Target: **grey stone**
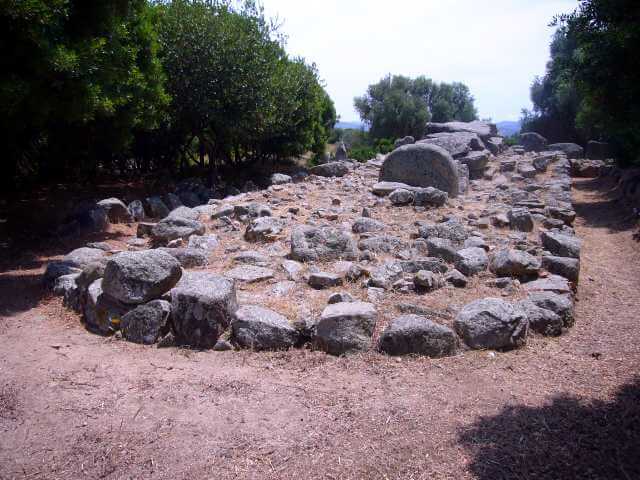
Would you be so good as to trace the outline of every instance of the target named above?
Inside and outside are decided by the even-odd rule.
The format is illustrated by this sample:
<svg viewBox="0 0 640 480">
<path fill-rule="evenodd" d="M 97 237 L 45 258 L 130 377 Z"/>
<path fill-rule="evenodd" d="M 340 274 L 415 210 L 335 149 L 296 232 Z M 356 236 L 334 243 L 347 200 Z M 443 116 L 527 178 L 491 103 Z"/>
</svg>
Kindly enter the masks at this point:
<svg viewBox="0 0 640 480">
<path fill-rule="evenodd" d="M 534 223 L 531 214 L 527 208 L 521 208 L 520 207 L 511 209 L 508 213 L 509 222 L 511 229 L 524 232 L 531 232 L 534 227 Z"/>
<path fill-rule="evenodd" d="M 516 277 L 518 278 L 536 276 L 541 268 L 541 263 L 539 259 L 523 251 L 512 249 L 504 249 L 496 252 L 491 261 L 490 270 L 498 276 Z"/>
<path fill-rule="evenodd" d="M 371 303 L 357 302 L 344 302 L 326 306 L 317 324 L 316 345 L 320 349 L 334 355 L 341 355 L 369 349 L 374 329 L 377 321 L 377 313 L 375 308 Z"/>
<path fill-rule="evenodd" d="M 564 153 L 569 159 L 575 159 L 584 158 L 584 148 L 574 143 L 555 143 L 547 146 L 547 151 L 560 151 Z"/>
<path fill-rule="evenodd" d="M 581 250 L 581 241 L 576 237 L 554 232 L 549 231 L 541 233 L 541 239 L 543 247 L 556 256 L 574 258 L 579 259 Z"/>
<path fill-rule="evenodd" d="M 393 320 L 381 335 L 379 343 L 379 349 L 389 355 L 404 355 L 413 354 L 437 358 L 455 355 L 459 344 L 457 336 L 453 330 L 445 326 L 437 324 L 426 317 L 414 315 L 405 315 Z"/>
<path fill-rule="evenodd" d="M 260 217 L 250 221 L 246 229 L 244 236 L 245 240 L 251 242 L 261 242 L 272 241 L 276 239 L 283 229 L 283 224 L 281 220 L 273 217 Z"/>
<path fill-rule="evenodd" d="M 291 176 L 279 173 L 275 173 L 271 175 L 270 179 L 270 183 L 273 185 L 280 185 L 287 184 L 292 182 L 292 178 Z"/>
<path fill-rule="evenodd" d="M 106 265 L 102 287 L 105 294 L 116 300 L 125 304 L 142 304 L 158 298 L 175 286 L 182 276 L 182 272 L 179 262 L 172 256 L 165 252 L 157 250 L 149 250 L 136 252 L 124 252 L 117 254 L 110 258 Z"/>
<path fill-rule="evenodd" d="M 413 192 L 405 189 L 397 189 L 392 192 L 389 196 L 389 200 L 393 205 L 400 206 L 407 205 L 413 202 L 414 196 Z"/>
<path fill-rule="evenodd" d="M 188 242 L 188 247 L 203 250 L 209 253 L 213 252 L 219 245 L 219 240 L 217 236 L 213 234 L 209 234 L 207 235 L 190 235 Z"/>
<path fill-rule="evenodd" d="M 433 224 L 419 224 L 419 236 L 427 239 L 433 237 L 448 239 L 455 244 L 461 244 L 467 239 L 469 235 L 466 229 L 459 219 L 454 217 L 444 222 Z"/>
<path fill-rule="evenodd" d="M 348 154 L 347 149 L 344 143 L 342 141 L 338 146 L 335 155 L 335 160 L 339 162 L 344 161 L 348 159 Z"/>
<path fill-rule="evenodd" d="M 186 269 L 205 266 L 209 264 L 208 256 L 208 252 L 204 250 L 196 248 L 159 248 L 158 250 L 164 251 L 174 257 L 180 263 L 181 267 Z"/>
<path fill-rule="evenodd" d="M 89 331 L 102 335 L 108 335 L 113 333 L 119 327 L 122 317 L 133 307 L 125 305 L 104 294 L 102 287 L 103 279 L 96 279 L 87 289 L 86 297 L 84 301 L 83 316 L 83 320 L 86 327 Z"/>
<path fill-rule="evenodd" d="M 382 288 L 386 290 L 391 288 L 392 284 L 396 281 L 401 278 L 404 272 L 400 263 L 396 261 L 389 261 L 371 270 L 368 285 L 370 287 Z"/>
<path fill-rule="evenodd" d="M 416 140 L 413 136 L 404 136 L 406 137 L 396 139 L 394 143 L 394 148 L 398 148 L 403 146 L 406 145 L 414 144 Z"/>
<path fill-rule="evenodd" d="M 572 301 L 568 295 L 563 295 L 550 292 L 533 292 L 528 295 L 528 300 L 532 302 L 539 307 L 553 312 L 562 318 L 563 323 L 565 327 L 571 327 L 574 323 L 574 307 Z"/>
<path fill-rule="evenodd" d="M 547 139 L 537 133 L 533 132 L 526 132 L 520 134 L 520 142 L 524 149 L 528 152 L 532 151 L 539 152 L 545 151 L 548 144 Z"/>
<path fill-rule="evenodd" d="M 331 162 L 313 167 L 310 171 L 311 174 L 324 177 L 343 177 L 349 173 L 349 169 L 345 162 L 338 161 L 334 162 Z"/>
<path fill-rule="evenodd" d="M 210 348 L 214 346 L 220 336 L 229 326 L 238 307 L 234 282 L 226 278 L 207 272 L 187 272 L 171 293 L 172 319 L 176 336 L 176 341 L 180 344 L 187 345 L 198 348 Z"/>
<path fill-rule="evenodd" d="M 434 206 L 439 207 L 445 205 L 448 200 L 448 196 L 447 192 L 431 187 L 425 188 L 416 188 L 413 192 L 414 197 L 413 201 L 415 206 Z"/>
<path fill-rule="evenodd" d="M 296 226 L 292 231 L 291 236 L 291 259 L 304 262 L 315 261 L 327 261 L 340 259 L 349 260 L 353 260 L 357 259 L 357 249 L 355 241 L 347 232 L 331 227 Z"/>
<path fill-rule="evenodd" d="M 177 215 L 173 216 L 169 215 L 156 224 L 152 229 L 151 234 L 151 239 L 155 245 L 165 245 L 173 240 L 180 239 L 186 240 L 192 235 L 203 235 L 205 232 L 205 226 L 199 221 Z M 179 207 L 183 209 L 188 207 Z"/>
<path fill-rule="evenodd" d="M 144 221 L 146 216 L 143 203 L 139 200 L 135 200 L 128 204 L 127 208 L 131 217 L 133 221 L 137 222 Z"/>
<path fill-rule="evenodd" d="M 235 317 L 231 324 L 232 330 L 232 341 L 239 346 L 256 350 L 284 350 L 293 347 L 298 338 L 298 332 L 288 321 L 285 317 L 271 310 L 256 305 L 247 305 L 239 308 L 235 313 Z"/>
<path fill-rule="evenodd" d="M 171 304 L 163 300 L 155 300 L 146 304 L 140 305 L 135 308 L 124 315 L 121 320 L 121 328 L 124 338 L 131 342 L 149 345 L 156 343 L 161 336 L 168 331 L 168 327 L 167 323 L 171 312 Z"/>
<path fill-rule="evenodd" d="M 166 217 L 170 213 L 169 209 L 159 196 L 148 197 L 145 201 L 146 209 L 149 217 L 157 219 L 161 219 Z"/>
<path fill-rule="evenodd" d="M 372 187 L 372 191 L 375 195 L 383 197 L 387 196 L 397 189 L 403 189 L 412 191 L 416 188 L 408 185 L 404 183 L 396 182 L 381 181 L 377 183 Z"/>
<path fill-rule="evenodd" d="M 435 237 L 431 237 L 426 239 L 429 255 L 429 256 L 441 259 L 447 262 L 453 263 L 457 258 L 457 254 L 456 249 L 453 245 L 451 241 L 447 239 Z"/>
<path fill-rule="evenodd" d="M 63 297 L 63 305 L 79 313 L 81 305 L 80 299 L 81 295 L 80 289 L 78 286 L 77 279 L 82 273 L 73 273 L 71 274 L 63 275 L 55 279 L 53 290 L 54 295 L 61 296 Z"/>
<path fill-rule="evenodd" d="M 463 288 L 467 286 L 468 282 L 468 278 L 456 269 L 449 271 L 445 276 L 445 281 L 457 288 Z"/>
<path fill-rule="evenodd" d="M 286 273 L 289 280 L 296 281 L 300 280 L 302 271 L 304 267 L 301 263 L 291 260 L 283 260 L 281 267 Z"/>
<path fill-rule="evenodd" d="M 517 170 L 519 174 L 522 177 L 526 179 L 531 179 L 536 176 L 538 172 L 531 162 L 527 161 L 520 161 L 517 165 Z"/>
<path fill-rule="evenodd" d="M 309 275 L 308 284 L 313 288 L 318 289 L 322 289 L 335 287 L 343 284 L 343 278 L 339 275 L 334 273 L 324 272 L 314 272 Z"/>
<path fill-rule="evenodd" d="M 495 124 L 486 122 L 478 121 L 466 122 L 452 121 L 454 122 L 440 123 L 427 123 L 426 128 L 427 133 L 431 134 L 445 132 L 451 133 L 462 132 L 468 132 L 476 134 L 482 139 L 490 138 L 495 136 L 498 134 L 498 130 Z"/>
<path fill-rule="evenodd" d="M 483 248 L 473 247 L 460 250 L 457 252 L 455 262 L 454 262 L 456 269 L 466 276 L 472 276 L 486 270 L 489 262 L 489 259 L 486 252 Z"/>
<path fill-rule="evenodd" d="M 575 258 L 551 256 L 544 256 L 542 259 L 542 266 L 551 273 L 562 276 L 575 283 L 579 282 L 580 266 L 580 260 Z"/>
<path fill-rule="evenodd" d="M 105 211 L 105 212 L 110 223 L 127 223 L 132 221 L 132 216 L 127 207 L 122 201 L 116 198 L 109 198 L 97 202 L 97 205 Z"/>
<path fill-rule="evenodd" d="M 438 289 L 442 287 L 443 285 L 441 278 L 436 274 L 430 271 L 421 270 L 416 273 L 413 280 L 414 285 L 416 290 L 422 292 L 430 292 Z"/>
<path fill-rule="evenodd" d="M 407 248 L 407 244 L 401 239 L 397 237 L 386 235 L 382 236 L 376 236 L 361 240 L 358 244 L 358 248 L 363 251 L 368 251 L 376 253 L 393 253 Z"/>
<path fill-rule="evenodd" d="M 434 187 L 447 192 L 452 197 L 456 197 L 459 192 L 459 177 L 456 163 L 447 151 L 434 145 L 422 144 L 415 144 L 401 147 L 395 150 L 388 155 L 380 171 L 379 180 L 405 183 L 413 186 L 424 187 Z"/>
<path fill-rule="evenodd" d="M 52 285 L 56 278 L 61 276 L 80 272 L 85 267 L 92 263 L 99 262 L 105 265 L 108 259 L 107 253 L 104 250 L 86 247 L 82 247 L 72 251 L 65 256 L 62 260 L 58 261 L 49 262 L 43 276 L 43 282 L 47 285 Z"/>
<path fill-rule="evenodd" d="M 467 154 L 466 156 L 459 159 L 460 163 L 467 165 L 469 169 L 471 179 L 477 179 L 482 177 L 482 173 L 486 168 L 488 164 L 490 155 L 488 151 L 475 151 Z"/>
<path fill-rule="evenodd" d="M 140 222 L 137 226 L 136 236 L 141 239 L 146 237 L 150 237 L 152 235 L 153 229 L 156 225 L 156 223 L 146 222 Z"/>
<path fill-rule="evenodd" d="M 385 224 L 379 221 L 375 220 L 371 218 L 363 217 L 358 217 L 354 222 L 352 226 L 352 231 L 357 234 L 367 233 L 372 232 L 378 232 L 383 230 L 386 228 Z"/>
<path fill-rule="evenodd" d="M 534 281 L 528 282 L 523 285 L 524 289 L 529 292 L 552 292 L 562 294 L 569 293 L 572 291 L 567 279 L 557 275 L 549 275 L 549 276 Z"/>
<path fill-rule="evenodd" d="M 412 259 L 399 262 L 404 273 L 414 274 L 422 270 L 438 273 L 445 273 L 448 268 L 445 262 L 441 258 L 431 257 L 419 257 Z"/>
<path fill-rule="evenodd" d="M 563 325 L 563 321 L 561 317 L 552 311 L 547 309 L 541 308 L 529 300 L 525 300 L 518 303 L 518 307 L 524 312 L 527 317 L 529 324 L 531 330 L 546 336 L 558 336 L 562 334 Z"/>
<path fill-rule="evenodd" d="M 467 345 L 473 349 L 493 349 L 514 348 L 525 344 L 528 327 L 528 323 L 526 315 L 521 309 L 500 299 L 494 298 L 487 298 L 472 302 L 464 307 L 458 314 L 454 322 L 455 329 L 462 337 Z"/>
<path fill-rule="evenodd" d="M 546 210 L 547 215 L 554 219 L 562 220 L 566 225 L 572 225 L 576 217 L 576 212 L 570 208 L 566 208 L 553 206 L 548 206 Z"/>
<path fill-rule="evenodd" d="M 270 269 L 262 267 L 250 265 L 242 265 L 226 272 L 225 276 L 231 279 L 247 283 L 252 283 L 264 281 L 273 278 L 275 275 L 274 271 Z"/>
<path fill-rule="evenodd" d="M 330 295 L 330 296 L 328 300 L 328 304 L 333 304 L 347 302 L 352 302 L 356 301 L 354 299 L 349 293 L 345 292 L 337 292 Z"/>
<path fill-rule="evenodd" d="M 237 263 L 262 267 L 267 267 L 269 263 L 269 257 L 259 252 L 251 250 L 247 250 L 239 253 L 233 257 L 233 262 Z"/>
</svg>

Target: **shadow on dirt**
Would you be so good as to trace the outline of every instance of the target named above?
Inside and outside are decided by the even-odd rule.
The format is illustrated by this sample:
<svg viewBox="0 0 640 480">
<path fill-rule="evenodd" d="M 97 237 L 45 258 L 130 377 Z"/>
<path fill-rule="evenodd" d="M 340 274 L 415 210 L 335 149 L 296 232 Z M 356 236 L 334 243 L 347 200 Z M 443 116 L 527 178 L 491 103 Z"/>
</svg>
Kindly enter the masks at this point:
<svg viewBox="0 0 640 480">
<path fill-rule="evenodd" d="M 500 414 L 490 417 L 483 417 L 460 434 L 459 440 L 474 456 L 469 468 L 479 480 L 518 479 L 588 479 L 593 480 L 640 479 L 640 376 L 635 381 L 622 387 L 612 402 L 597 401 L 586 404 L 576 398 L 567 396 L 556 397 L 550 405 L 542 407 L 515 406 L 505 408 Z"/>
</svg>

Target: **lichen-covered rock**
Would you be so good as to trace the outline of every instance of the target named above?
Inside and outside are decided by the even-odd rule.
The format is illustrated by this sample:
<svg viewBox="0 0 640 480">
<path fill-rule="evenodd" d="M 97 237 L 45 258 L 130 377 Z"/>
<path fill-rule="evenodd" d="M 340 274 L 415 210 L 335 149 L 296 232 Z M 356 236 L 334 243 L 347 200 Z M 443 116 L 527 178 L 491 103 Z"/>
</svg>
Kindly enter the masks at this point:
<svg viewBox="0 0 640 480">
<path fill-rule="evenodd" d="M 182 272 L 179 262 L 172 256 L 165 252 L 157 250 L 148 250 L 136 252 L 122 252 L 110 258 L 106 265 L 102 287 L 104 293 L 116 300 L 125 304 L 142 304 L 158 298 L 175 286 L 182 276 Z"/>
<path fill-rule="evenodd" d="M 456 269 L 466 276 L 472 276 L 477 274 L 486 270 L 489 263 L 489 259 L 486 252 L 483 248 L 473 247 L 465 248 L 460 250 L 456 253 L 455 262 L 454 262 Z"/>
<path fill-rule="evenodd" d="M 203 235 L 205 232 L 205 226 L 197 220 L 177 215 L 169 215 L 156 224 L 152 229 L 151 236 L 153 243 L 157 245 L 167 245 L 171 240 L 181 239 L 186 240 L 193 235 Z"/>
<path fill-rule="evenodd" d="M 167 333 L 169 328 L 167 324 L 171 313 L 171 306 L 169 302 L 162 300 L 155 300 L 146 304 L 140 305 L 127 313 L 122 317 L 120 326 L 122 331 L 123 337 L 130 342 L 148 345 L 155 344 L 161 336 Z"/>
<path fill-rule="evenodd" d="M 528 321 L 525 313 L 519 308 L 500 299 L 494 298 L 488 298 L 472 302 L 464 307 L 458 314 L 454 322 L 454 327 L 469 347 L 475 349 L 493 349 L 514 348 L 525 344 L 528 327 Z"/>
<path fill-rule="evenodd" d="M 188 272 L 170 293 L 172 312 L 172 317 L 177 343 L 198 348 L 212 348 L 216 343 L 219 337 L 229 326 L 238 307 L 234 282 L 230 279 L 206 272 Z"/>
<path fill-rule="evenodd" d="M 283 350 L 293 347 L 298 339 L 298 332 L 288 321 L 284 316 L 263 307 L 252 305 L 247 305 L 239 308 L 235 313 L 235 317 L 231 324 L 232 330 L 232 342 L 241 347 L 256 350 Z"/>
<path fill-rule="evenodd" d="M 405 315 L 393 320 L 381 335 L 379 343 L 379 349 L 389 355 L 401 355 L 414 354 L 437 358 L 454 355 L 458 347 L 458 338 L 453 330 L 445 326 L 437 324 L 425 317 L 414 315 Z"/>
<path fill-rule="evenodd" d="M 377 313 L 375 308 L 371 303 L 357 302 L 331 304 L 325 308 L 317 324 L 316 345 L 320 349 L 334 355 L 339 355 L 358 352 L 369 348 L 377 319 Z"/>
<path fill-rule="evenodd" d="M 331 227 L 296 226 L 291 233 L 291 259 L 303 262 L 318 261 L 328 261 L 340 259 L 347 260 L 353 260 L 357 259 L 357 247 L 355 241 L 347 232 Z"/>
</svg>

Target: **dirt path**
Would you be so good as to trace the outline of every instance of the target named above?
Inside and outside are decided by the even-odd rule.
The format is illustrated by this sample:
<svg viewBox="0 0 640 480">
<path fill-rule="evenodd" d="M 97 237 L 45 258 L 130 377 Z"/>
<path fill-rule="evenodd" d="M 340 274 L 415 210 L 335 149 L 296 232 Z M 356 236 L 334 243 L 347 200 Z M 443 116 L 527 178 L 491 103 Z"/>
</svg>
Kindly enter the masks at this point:
<svg viewBox="0 0 640 480">
<path fill-rule="evenodd" d="M 608 200 L 599 181 L 578 181 L 575 186 L 578 231 L 584 242 L 576 327 L 558 339 L 532 339 L 524 349 L 507 353 L 472 352 L 446 359 L 389 359 L 374 353 L 341 359 L 306 351 L 265 354 L 246 352 L 196 352 L 142 347 L 88 334 L 57 300 L 44 298 L 36 280 L 42 267 L 36 258 L 18 272 L 0 273 L 0 451 L 0 478 L 148 478 L 187 479 L 212 478 L 441 479 L 574 478 L 623 479 L 640 478 L 640 249 L 622 210 Z"/>
</svg>

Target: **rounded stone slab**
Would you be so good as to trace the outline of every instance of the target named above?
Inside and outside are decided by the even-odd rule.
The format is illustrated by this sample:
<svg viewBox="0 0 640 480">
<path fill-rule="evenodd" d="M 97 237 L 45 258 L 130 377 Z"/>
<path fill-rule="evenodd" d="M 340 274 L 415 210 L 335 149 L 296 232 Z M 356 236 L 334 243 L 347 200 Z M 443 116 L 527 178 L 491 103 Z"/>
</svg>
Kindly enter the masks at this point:
<svg viewBox="0 0 640 480">
<path fill-rule="evenodd" d="M 381 169 L 379 181 L 398 182 L 420 187 L 434 187 L 446 192 L 452 197 L 456 197 L 459 193 L 459 177 L 457 165 L 449 153 L 444 149 L 435 145 L 425 144 L 416 144 L 400 147 L 389 154 Z"/>
</svg>

